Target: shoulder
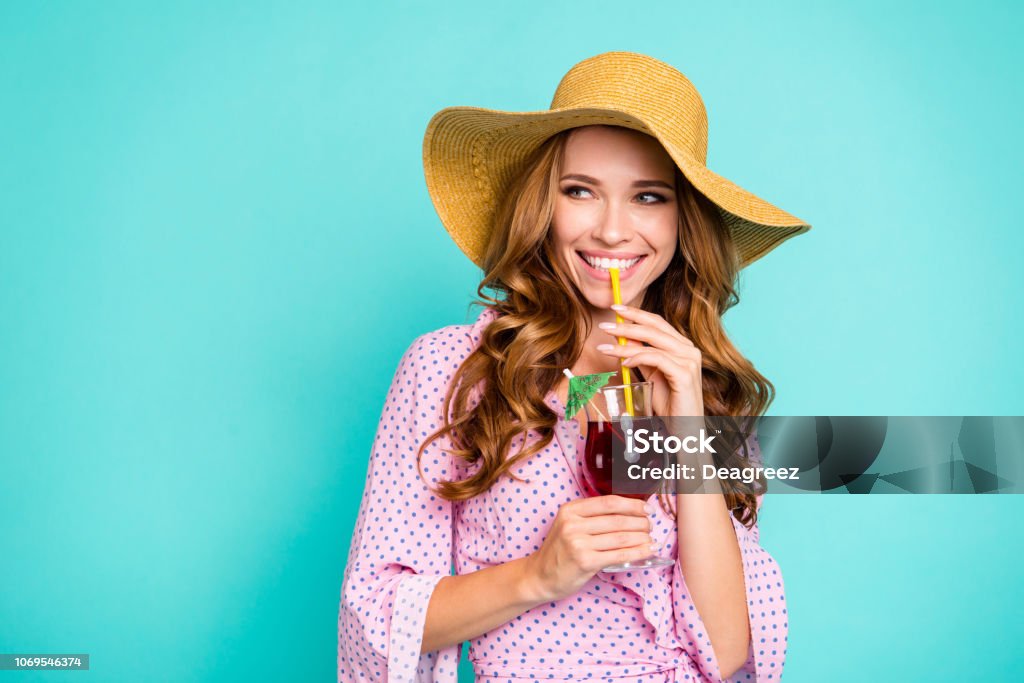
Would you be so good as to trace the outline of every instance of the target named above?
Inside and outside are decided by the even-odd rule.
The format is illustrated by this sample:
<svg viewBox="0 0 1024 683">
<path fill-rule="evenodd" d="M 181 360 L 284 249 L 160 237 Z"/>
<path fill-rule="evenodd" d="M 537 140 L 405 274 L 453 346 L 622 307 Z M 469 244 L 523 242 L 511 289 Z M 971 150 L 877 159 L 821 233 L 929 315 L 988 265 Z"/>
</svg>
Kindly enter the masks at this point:
<svg viewBox="0 0 1024 683">
<path fill-rule="evenodd" d="M 419 370 L 435 370 L 443 372 L 457 368 L 472 352 L 480 343 L 484 330 L 499 315 L 493 308 L 484 308 L 475 321 L 471 323 L 450 325 L 422 334 L 413 341 L 404 354 L 401 365 L 406 368 L 413 368 Z"/>
<path fill-rule="evenodd" d="M 467 324 L 451 325 L 428 332 L 417 337 L 404 353 L 394 376 L 387 403 L 403 409 L 418 405 L 422 406 L 435 404 L 439 406 L 458 369 L 480 343 L 484 330 L 498 316 L 494 309 L 487 308 L 480 314 L 475 322 Z"/>
</svg>

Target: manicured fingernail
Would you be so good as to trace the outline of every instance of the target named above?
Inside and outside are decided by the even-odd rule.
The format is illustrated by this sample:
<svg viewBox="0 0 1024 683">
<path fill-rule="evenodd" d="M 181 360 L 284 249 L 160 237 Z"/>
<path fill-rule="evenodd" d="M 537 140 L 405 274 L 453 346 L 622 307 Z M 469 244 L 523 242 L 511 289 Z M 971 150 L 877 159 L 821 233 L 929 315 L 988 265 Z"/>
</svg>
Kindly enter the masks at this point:
<svg viewBox="0 0 1024 683">
<path fill-rule="evenodd" d="M 610 306 L 611 310 L 620 311 L 625 311 L 627 310 L 627 306 L 620 304 L 614 304 Z"/>
<path fill-rule="evenodd" d="M 604 343 L 606 344 L 599 344 L 596 348 L 600 351 L 610 351 L 614 349 L 614 346 L 611 344 Z"/>
<path fill-rule="evenodd" d="M 602 322 L 598 324 L 599 328 L 607 330 L 614 329 L 616 328 L 616 324 L 611 322 Z"/>
<path fill-rule="evenodd" d="M 648 501 L 644 503 L 644 505 L 645 511 L 650 515 L 654 513 L 655 512 L 655 508 L 653 504 Z"/>
</svg>

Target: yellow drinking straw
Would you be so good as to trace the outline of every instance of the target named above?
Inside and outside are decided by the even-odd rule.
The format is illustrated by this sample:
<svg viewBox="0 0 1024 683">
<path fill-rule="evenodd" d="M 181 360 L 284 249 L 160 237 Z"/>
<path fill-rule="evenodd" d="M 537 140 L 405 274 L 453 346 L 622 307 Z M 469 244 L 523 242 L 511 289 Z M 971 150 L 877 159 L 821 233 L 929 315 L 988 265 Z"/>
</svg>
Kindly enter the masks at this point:
<svg viewBox="0 0 1024 683">
<path fill-rule="evenodd" d="M 622 364 L 621 370 L 623 379 L 626 408 L 626 414 L 630 416 L 634 415 L 631 387 L 631 378 L 629 368 Z M 618 268 L 613 267 L 609 269 L 613 295 L 613 302 L 621 306 L 622 300 Z M 627 345 L 627 338 L 619 336 L 618 341 L 619 345 Z M 625 321 L 616 311 L 616 323 L 621 324 Z M 622 359 L 623 364 L 626 359 Z"/>
</svg>

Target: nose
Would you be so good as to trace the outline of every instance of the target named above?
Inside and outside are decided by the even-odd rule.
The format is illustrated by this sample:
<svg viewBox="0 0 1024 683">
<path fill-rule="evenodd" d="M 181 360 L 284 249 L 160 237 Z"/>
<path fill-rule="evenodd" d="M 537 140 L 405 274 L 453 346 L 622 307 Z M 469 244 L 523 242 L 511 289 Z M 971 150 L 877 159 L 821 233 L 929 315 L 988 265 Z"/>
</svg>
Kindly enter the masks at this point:
<svg viewBox="0 0 1024 683">
<path fill-rule="evenodd" d="M 626 208 L 613 202 L 606 205 L 595 228 L 593 238 L 609 245 L 615 245 L 630 241 L 633 236 L 633 228 L 630 217 Z"/>
</svg>

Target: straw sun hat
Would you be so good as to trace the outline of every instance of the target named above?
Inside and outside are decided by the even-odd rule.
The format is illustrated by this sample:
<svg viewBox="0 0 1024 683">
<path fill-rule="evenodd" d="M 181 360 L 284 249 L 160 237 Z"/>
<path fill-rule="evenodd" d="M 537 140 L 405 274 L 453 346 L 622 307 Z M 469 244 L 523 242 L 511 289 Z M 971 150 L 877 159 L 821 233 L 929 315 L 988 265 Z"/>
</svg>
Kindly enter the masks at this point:
<svg viewBox="0 0 1024 683">
<path fill-rule="evenodd" d="M 424 168 L 428 190 L 442 223 L 458 246 L 476 265 L 481 266 L 497 202 L 528 157 L 548 137 L 567 129 L 596 124 L 624 126 L 656 137 L 692 185 L 716 205 L 740 252 L 741 267 L 752 263 L 789 238 L 807 232 L 811 226 L 706 168 L 708 124 L 704 104 L 694 85 L 674 67 L 648 56 L 627 52 L 606 52 L 572 66 L 557 86 L 549 111 L 509 112 L 470 107 L 449 107 L 438 112 L 427 125 L 423 146 Z"/>
</svg>

